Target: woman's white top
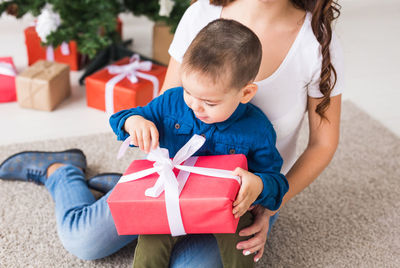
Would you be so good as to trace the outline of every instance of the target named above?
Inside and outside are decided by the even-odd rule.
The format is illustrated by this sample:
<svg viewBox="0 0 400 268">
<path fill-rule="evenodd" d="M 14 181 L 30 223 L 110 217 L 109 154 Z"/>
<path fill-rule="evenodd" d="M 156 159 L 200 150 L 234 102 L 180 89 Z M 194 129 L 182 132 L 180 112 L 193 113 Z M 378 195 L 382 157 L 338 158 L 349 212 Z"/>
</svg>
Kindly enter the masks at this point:
<svg viewBox="0 0 400 268">
<path fill-rule="evenodd" d="M 275 72 L 266 79 L 255 82 L 259 87 L 256 95 L 251 102 L 259 107 L 267 116 L 272 123 L 277 135 L 277 147 L 284 161 L 281 173 L 286 174 L 296 160 L 296 143 L 300 127 L 306 111 L 307 97 L 319 98 L 323 96 L 319 89 L 320 74 L 322 58 L 320 46 L 311 28 L 311 13 L 307 13 L 306 18 L 296 38 L 284 60 Z M 210 22 L 221 17 L 222 7 L 209 4 L 209 0 L 198 0 L 187 9 L 180 22 L 169 50 L 169 54 L 176 60 L 181 63 L 184 54 L 197 33 Z M 331 61 L 337 73 L 337 82 L 330 96 L 334 96 L 342 93 L 344 84 L 343 73 L 343 57 L 340 45 L 335 35 L 333 35 L 330 47 Z"/>
</svg>

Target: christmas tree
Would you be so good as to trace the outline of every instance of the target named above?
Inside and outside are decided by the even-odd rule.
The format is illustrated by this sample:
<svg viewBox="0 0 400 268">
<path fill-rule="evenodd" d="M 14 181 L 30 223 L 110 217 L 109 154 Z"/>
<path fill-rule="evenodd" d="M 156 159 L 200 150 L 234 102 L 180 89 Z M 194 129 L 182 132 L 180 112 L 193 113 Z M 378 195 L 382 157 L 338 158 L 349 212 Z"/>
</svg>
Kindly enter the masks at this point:
<svg viewBox="0 0 400 268">
<path fill-rule="evenodd" d="M 190 0 L 150 0 L 146 1 L 140 0 L 124 0 L 124 4 L 127 9 L 136 15 L 143 15 L 147 17 L 151 20 L 155 22 L 161 21 L 166 23 L 167 25 L 171 27 L 171 32 L 174 33 L 179 22 L 186 9 L 188 8 L 191 2 Z"/>
<path fill-rule="evenodd" d="M 80 83 L 84 83 L 84 78 L 113 61 L 133 54 L 133 52 L 125 47 L 132 41 L 130 40 L 122 42 L 120 36 L 117 31 L 117 22 L 118 14 L 124 12 L 131 12 L 135 15 L 142 15 L 146 16 L 153 21 L 162 21 L 171 27 L 171 32 L 174 32 L 183 14 L 190 4 L 190 0 L 76 0 L 72 1 L 58 0 L 12 0 L 4 2 L 0 2 L 0 15 L 5 12 L 18 18 L 20 18 L 28 13 L 37 18 L 36 26 L 36 30 L 42 41 L 42 45 L 56 47 L 60 45 L 64 42 L 68 42 L 73 40 L 77 42 L 79 52 L 84 55 L 88 55 L 92 59 L 81 78 Z M 144 59 L 149 60 L 147 57 L 141 57 Z"/>
<path fill-rule="evenodd" d="M 101 50 L 112 44 L 120 41 L 120 37 L 117 31 L 117 18 L 119 13 L 125 10 L 123 2 L 116 0 L 76 0 L 72 1 L 58 0 L 13 0 L 0 3 L 0 14 L 5 12 L 19 18 L 29 13 L 38 18 L 37 24 L 41 23 L 41 19 L 46 20 L 40 25 L 43 25 L 45 37 L 39 33 L 44 45 L 51 45 L 55 47 L 59 46 L 61 43 L 73 40 L 77 42 L 79 51 L 83 54 L 87 55 L 92 58 Z"/>
<path fill-rule="evenodd" d="M 44 28 L 44 37 L 41 36 L 43 45 L 51 45 L 56 48 L 59 44 L 73 40 L 77 41 L 79 52 L 92 58 L 100 51 L 113 44 L 121 42 L 117 29 L 117 20 L 118 14 L 125 11 L 129 11 L 136 15 L 142 15 L 146 16 L 153 21 L 163 21 L 171 27 L 171 31 L 174 32 L 181 17 L 190 4 L 190 0 L 150 0 L 146 1 L 140 0 L 76 0 L 72 1 L 58 0 L 13 0 L 5 2 L 0 2 L 0 15 L 5 12 L 19 18 L 29 13 L 38 18 L 39 23 L 42 16 L 45 17 Z"/>
</svg>

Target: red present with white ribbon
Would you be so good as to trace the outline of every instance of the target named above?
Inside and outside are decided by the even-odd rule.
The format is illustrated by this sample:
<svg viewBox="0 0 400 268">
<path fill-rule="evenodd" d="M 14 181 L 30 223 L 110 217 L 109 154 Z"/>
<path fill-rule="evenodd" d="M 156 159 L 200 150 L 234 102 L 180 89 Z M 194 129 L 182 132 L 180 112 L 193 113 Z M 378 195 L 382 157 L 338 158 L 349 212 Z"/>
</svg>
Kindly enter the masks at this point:
<svg viewBox="0 0 400 268">
<path fill-rule="evenodd" d="M 15 78 L 17 74 L 13 61 L 11 57 L 0 57 L 0 103 L 3 102 L 11 102 L 16 101 L 16 93 Z"/>
<path fill-rule="evenodd" d="M 40 60 L 54 61 L 67 64 L 70 66 L 70 70 L 79 70 L 81 61 L 81 55 L 78 51 L 77 47 L 77 43 L 74 41 L 67 42 L 63 42 L 59 47 L 55 48 L 51 46 L 44 47 L 41 43 L 41 40 L 35 29 L 35 26 L 31 26 L 26 28 L 24 32 L 25 36 L 25 41 L 27 50 L 28 58 L 28 65 L 31 65 L 35 63 Z"/>
<path fill-rule="evenodd" d="M 144 106 L 154 98 L 158 96 L 160 88 L 165 78 L 167 68 L 153 63 L 150 61 L 141 61 L 137 54 L 130 58 L 124 58 L 118 61 L 114 64 L 106 67 L 99 71 L 87 77 L 85 81 L 86 86 L 87 104 L 90 107 L 105 111 L 110 115 L 121 110 L 127 109 L 139 106 Z"/>
<path fill-rule="evenodd" d="M 247 161 L 245 156 L 241 154 L 231 155 L 205 156 L 193 157 L 192 155 L 204 144 L 205 138 L 196 134 L 189 142 L 180 149 L 173 159 L 169 159 L 168 150 L 159 148 L 151 151 L 146 160 L 137 160 L 133 161 L 111 193 L 107 201 L 113 217 L 118 234 L 122 235 L 137 234 L 170 234 L 174 236 L 183 235 L 187 233 L 235 233 L 239 219 L 235 219 L 232 212 L 233 204 L 240 186 L 240 178 L 231 173 L 237 167 L 247 169 Z M 126 140 L 124 144 L 125 148 L 130 140 Z"/>
</svg>

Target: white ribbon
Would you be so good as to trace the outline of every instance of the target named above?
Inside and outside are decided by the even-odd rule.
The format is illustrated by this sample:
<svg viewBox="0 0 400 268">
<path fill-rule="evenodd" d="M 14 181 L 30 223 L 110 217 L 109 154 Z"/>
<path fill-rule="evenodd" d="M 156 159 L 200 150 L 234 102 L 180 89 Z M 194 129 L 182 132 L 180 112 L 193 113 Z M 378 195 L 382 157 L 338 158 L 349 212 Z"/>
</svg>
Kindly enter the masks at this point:
<svg viewBox="0 0 400 268">
<path fill-rule="evenodd" d="M 61 51 L 62 55 L 69 55 L 70 53 L 69 44 L 66 42 L 62 42 L 61 47 Z"/>
<path fill-rule="evenodd" d="M 109 74 L 118 74 L 106 83 L 105 92 L 105 105 L 107 114 L 112 115 L 114 112 L 114 99 L 113 95 L 114 91 L 114 86 L 125 78 L 129 79 L 131 83 L 136 83 L 140 80 L 138 78 L 146 79 L 152 82 L 153 86 L 153 98 L 157 97 L 159 88 L 159 82 L 156 76 L 140 72 L 141 71 L 150 71 L 152 67 L 152 61 L 140 61 L 140 56 L 136 54 L 131 57 L 129 64 L 123 65 L 111 65 L 107 67 Z"/>
<path fill-rule="evenodd" d="M 198 157 L 190 157 L 205 143 L 205 138 L 199 135 L 194 135 L 176 154 L 172 161 L 169 157 L 169 153 L 167 149 L 159 148 L 151 150 L 147 157 L 148 161 L 155 161 L 152 168 L 147 169 L 134 173 L 122 176 L 118 183 L 122 183 L 136 180 L 157 172 L 159 177 L 153 187 L 149 188 L 145 191 L 145 195 L 151 197 L 157 197 L 165 190 L 165 200 L 168 222 L 172 236 L 177 236 L 186 234 L 182 220 L 179 203 L 179 196 L 185 184 L 190 173 L 194 173 L 202 175 L 221 178 L 234 179 L 240 184 L 240 177 L 232 175 L 232 171 L 219 169 L 197 167 L 193 167 Z M 118 156 L 120 157 L 128 147 L 131 140 L 129 136 L 121 146 Z M 181 169 L 177 178 L 173 171 L 174 168 Z M 184 165 L 180 164 L 185 161 Z"/>
<path fill-rule="evenodd" d="M 52 45 L 50 45 L 46 47 L 46 60 L 52 62 L 54 61 L 54 49 Z"/>
<path fill-rule="evenodd" d="M 50 45 L 46 47 L 46 60 L 49 61 L 53 62 L 55 59 L 54 53 L 54 49 L 52 45 Z M 69 55 L 70 53 L 70 51 L 69 46 L 67 42 L 63 42 L 60 47 L 62 55 Z"/>
<path fill-rule="evenodd" d="M 1 75 L 12 76 L 12 77 L 16 76 L 16 72 L 12 64 L 7 62 L 0 62 L 0 73 Z"/>
</svg>

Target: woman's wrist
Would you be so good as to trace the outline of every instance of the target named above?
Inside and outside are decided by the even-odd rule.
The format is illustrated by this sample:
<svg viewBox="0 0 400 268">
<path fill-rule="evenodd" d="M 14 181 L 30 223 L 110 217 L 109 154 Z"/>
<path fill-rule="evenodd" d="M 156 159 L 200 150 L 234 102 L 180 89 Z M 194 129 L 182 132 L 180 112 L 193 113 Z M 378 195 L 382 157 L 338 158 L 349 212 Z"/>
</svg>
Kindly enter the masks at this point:
<svg viewBox="0 0 400 268">
<path fill-rule="evenodd" d="M 260 205 L 256 205 L 256 206 L 253 210 L 254 213 L 259 215 L 263 217 L 270 217 L 276 214 L 279 210 L 279 209 L 274 211 L 270 210 L 269 209 L 264 207 Z"/>
</svg>

